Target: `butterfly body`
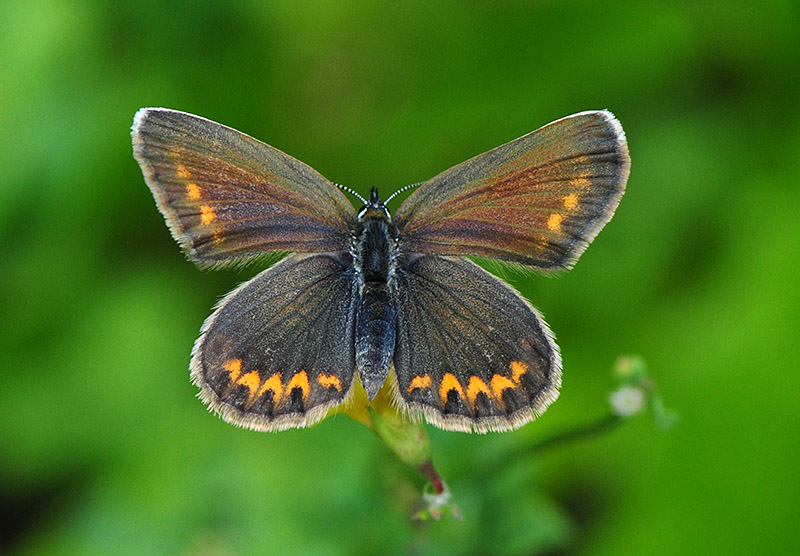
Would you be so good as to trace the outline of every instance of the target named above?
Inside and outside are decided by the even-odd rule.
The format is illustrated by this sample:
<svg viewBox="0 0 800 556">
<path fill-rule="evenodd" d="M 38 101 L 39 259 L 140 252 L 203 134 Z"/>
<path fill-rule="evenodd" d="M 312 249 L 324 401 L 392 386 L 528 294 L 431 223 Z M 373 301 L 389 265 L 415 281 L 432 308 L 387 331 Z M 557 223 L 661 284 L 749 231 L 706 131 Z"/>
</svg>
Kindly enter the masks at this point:
<svg viewBox="0 0 800 556">
<path fill-rule="evenodd" d="M 163 108 L 143 108 L 133 118 L 134 155 L 172 233 L 189 258 L 201 266 L 232 264 L 278 250 L 291 254 L 224 297 L 204 324 L 192 351 L 191 376 L 205 402 L 229 422 L 257 430 L 273 431 L 314 424 L 339 405 L 351 403 L 362 386 L 369 401 L 386 385 L 398 409 L 447 430 L 486 432 L 515 429 L 542 413 L 557 396 L 561 381 L 561 353 L 542 315 L 516 291 L 466 257 L 488 257 L 546 272 L 568 269 L 612 216 L 625 189 L 630 163 L 623 128 L 609 111 L 591 111 L 571 115 L 458 165 L 423 183 L 400 205 L 393 219 L 374 189 L 357 213 L 338 187 L 305 164 L 245 134 L 197 116 Z"/>
<path fill-rule="evenodd" d="M 394 280 L 397 262 L 397 238 L 388 211 L 373 188 L 367 203 L 359 213 L 359 223 L 354 262 L 356 281 L 355 349 L 356 367 L 368 397 L 371 401 L 385 382 L 393 359 L 395 343 L 395 313 L 394 300 L 396 284 Z"/>
</svg>

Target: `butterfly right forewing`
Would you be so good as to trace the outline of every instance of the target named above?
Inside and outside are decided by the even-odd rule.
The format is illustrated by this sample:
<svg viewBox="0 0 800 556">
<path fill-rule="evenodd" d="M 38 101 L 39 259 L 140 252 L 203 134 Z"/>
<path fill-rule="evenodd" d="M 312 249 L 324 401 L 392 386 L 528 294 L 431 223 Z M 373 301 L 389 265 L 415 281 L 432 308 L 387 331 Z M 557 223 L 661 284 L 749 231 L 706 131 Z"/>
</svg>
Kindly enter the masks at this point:
<svg viewBox="0 0 800 556">
<path fill-rule="evenodd" d="M 626 139 L 619 122 L 608 111 L 589 111 L 562 118 L 524 136 L 460 164 L 438 175 L 422 185 L 399 208 L 394 218 L 407 252 L 445 255 L 473 255 L 522 264 L 544 272 L 568 269 L 612 216 L 624 192 L 630 165 Z"/>
</svg>

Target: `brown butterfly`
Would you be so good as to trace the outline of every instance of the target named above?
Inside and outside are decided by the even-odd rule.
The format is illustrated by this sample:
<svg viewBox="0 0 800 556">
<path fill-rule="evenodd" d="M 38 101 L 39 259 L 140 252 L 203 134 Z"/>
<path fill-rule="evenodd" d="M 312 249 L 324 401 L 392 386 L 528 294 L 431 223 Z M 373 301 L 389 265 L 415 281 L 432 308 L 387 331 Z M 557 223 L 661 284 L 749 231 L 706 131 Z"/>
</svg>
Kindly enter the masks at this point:
<svg viewBox="0 0 800 556">
<path fill-rule="evenodd" d="M 482 432 L 517 428 L 542 413 L 557 396 L 561 378 L 561 357 L 553 335 L 539 312 L 509 286 L 465 257 L 478 256 L 509 262 L 547 273 L 570 268 L 613 214 L 625 190 L 630 163 L 624 131 L 609 111 L 587 111 L 560 119 L 518 139 L 458 165 L 421 184 L 392 216 L 374 188 L 357 212 L 338 187 L 305 164 L 241 132 L 194 115 L 161 108 L 143 108 L 135 116 L 132 133 L 135 156 L 172 233 L 190 259 L 202 266 L 225 265 L 276 252 L 293 253 L 228 294 L 205 322 L 192 354 L 191 376 L 205 402 L 228 422 L 254 429 L 271 431 L 314 424 L 363 386 L 370 401 L 387 381 L 397 407 L 445 429 Z"/>
</svg>

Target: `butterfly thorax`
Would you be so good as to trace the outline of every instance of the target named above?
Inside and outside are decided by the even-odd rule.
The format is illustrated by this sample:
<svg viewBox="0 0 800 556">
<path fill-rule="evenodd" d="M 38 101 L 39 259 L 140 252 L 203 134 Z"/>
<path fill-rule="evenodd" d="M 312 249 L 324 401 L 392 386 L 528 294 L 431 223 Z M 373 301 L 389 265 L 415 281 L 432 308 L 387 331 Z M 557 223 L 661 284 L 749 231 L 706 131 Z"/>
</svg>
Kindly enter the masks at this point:
<svg viewBox="0 0 800 556">
<path fill-rule="evenodd" d="M 392 290 L 395 261 L 395 244 L 394 231 L 388 211 L 373 188 L 367 203 L 359 213 L 354 265 L 357 276 L 356 286 L 358 291 L 356 295 L 355 328 L 356 365 L 360 378 L 369 398 L 373 399 L 385 381 L 393 359 L 395 342 L 395 310 Z"/>
<path fill-rule="evenodd" d="M 364 283 L 388 283 L 392 272 L 392 266 L 394 259 L 394 241 L 389 213 L 380 200 L 376 196 L 374 202 L 371 194 L 370 202 L 359 212 L 359 225 L 356 254 L 357 267 L 360 271 Z"/>
</svg>

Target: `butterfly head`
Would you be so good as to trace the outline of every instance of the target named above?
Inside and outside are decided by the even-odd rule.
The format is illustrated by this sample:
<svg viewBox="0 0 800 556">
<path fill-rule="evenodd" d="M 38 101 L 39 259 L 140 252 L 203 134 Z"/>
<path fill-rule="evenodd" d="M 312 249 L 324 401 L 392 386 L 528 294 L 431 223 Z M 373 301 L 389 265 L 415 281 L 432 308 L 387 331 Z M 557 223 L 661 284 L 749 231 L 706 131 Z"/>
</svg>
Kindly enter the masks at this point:
<svg viewBox="0 0 800 556">
<path fill-rule="evenodd" d="M 390 219 L 390 214 L 384 203 L 381 199 L 378 193 L 377 188 L 373 187 L 370 192 L 369 196 L 364 206 L 360 209 L 358 214 L 359 220 L 363 221 L 368 218 L 378 218 L 388 220 Z"/>
</svg>

